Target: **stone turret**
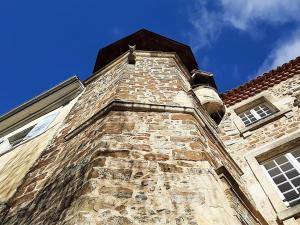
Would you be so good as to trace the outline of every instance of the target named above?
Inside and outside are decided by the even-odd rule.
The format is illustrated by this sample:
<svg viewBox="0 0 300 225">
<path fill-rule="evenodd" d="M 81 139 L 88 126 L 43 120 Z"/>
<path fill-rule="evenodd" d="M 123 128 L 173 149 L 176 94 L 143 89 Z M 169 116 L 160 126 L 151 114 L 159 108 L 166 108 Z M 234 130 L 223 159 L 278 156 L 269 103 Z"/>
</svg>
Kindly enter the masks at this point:
<svg viewBox="0 0 300 225">
<path fill-rule="evenodd" d="M 213 120 L 218 124 L 222 119 L 224 115 L 225 111 L 225 107 L 223 102 L 218 93 L 216 85 L 212 73 L 194 69 L 191 73 L 192 73 L 193 83 L 193 88 L 194 92 L 199 100 Z"/>
<path fill-rule="evenodd" d="M 193 225 L 232 225 L 251 224 L 268 225 L 264 219 L 255 208 L 243 187 L 242 172 L 226 150 L 218 135 L 216 127 L 211 123 L 209 115 L 217 121 L 224 113 L 223 103 L 218 97 L 213 77 L 200 71 L 192 75 L 188 72 L 198 67 L 190 48 L 183 44 L 143 29 L 105 47 L 99 52 L 93 74 L 83 82 L 84 90 L 63 121 L 59 124 L 59 128 L 50 142 L 34 160 L 34 164 L 24 172 L 25 176 L 18 184 L 10 198 L 0 204 L 0 224 L 44 224 L 64 224 L 69 225 L 78 224 L 133 225 L 143 224 L 152 225 L 162 224 Z M 199 102 L 191 91 L 193 87 L 196 94 L 208 112 L 199 109 Z M 4 191 L 9 188 L 9 180 L 2 184 Z M 17 176 L 17 173 L 6 173 L 4 177 Z M 32 151 L 36 151 L 37 145 L 28 145 Z"/>
</svg>

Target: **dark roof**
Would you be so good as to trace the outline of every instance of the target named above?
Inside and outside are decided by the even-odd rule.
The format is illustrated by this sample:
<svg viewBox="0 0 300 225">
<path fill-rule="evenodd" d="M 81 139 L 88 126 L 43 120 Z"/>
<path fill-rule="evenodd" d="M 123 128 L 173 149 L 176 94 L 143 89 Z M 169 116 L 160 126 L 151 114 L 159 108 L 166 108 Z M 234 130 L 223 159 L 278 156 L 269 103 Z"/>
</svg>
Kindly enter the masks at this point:
<svg viewBox="0 0 300 225">
<path fill-rule="evenodd" d="M 170 39 L 145 29 L 142 29 L 138 31 L 105 47 L 99 50 L 96 62 L 94 68 L 93 72 L 95 72 L 102 68 L 118 57 L 129 49 L 128 45 L 136 45 L 136 50 L 156 51 L 169 52 L 176 52 L 188 70 L 189 72 L 194 69 L 199 68 L 190 47 L 186 45 Z"/>
<path fill-rule="evenodd" d="M 300 74 L 300 57 L 297 58 L 286 63 L 278 67 L 274 70 L 272 70 L 244 84 L 225 93 L 221 94 L 222 99 L 227 106 L 230 106 L 242 101 L 243 100 L 255 95 L 285 80 L 292 77 L 297 74 Z"/>
</svg>

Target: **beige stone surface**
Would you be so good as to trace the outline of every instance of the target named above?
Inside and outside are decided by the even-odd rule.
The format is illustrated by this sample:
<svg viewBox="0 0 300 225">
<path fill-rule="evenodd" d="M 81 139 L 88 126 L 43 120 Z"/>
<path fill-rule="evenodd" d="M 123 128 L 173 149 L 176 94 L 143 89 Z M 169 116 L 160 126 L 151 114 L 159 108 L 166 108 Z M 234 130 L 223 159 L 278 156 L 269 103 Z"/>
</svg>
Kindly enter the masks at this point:
<svg viewBox="0 0 300 225">
<path fill-rule="evenodd" d="M 218 129 L 192 94 L 188 73 L 174 53 L 154 53 L 141 51 L 136 53 L 136 65 L 128 65 L 126 55 L 122 56 L 86 83 L 85 91 L 62 123 L 52 142 L 44 149 L 34 166 L 30 168 L 15 195 L 9 199 L 7 206 L 0 213 L 0 221 L 5 224 L 101 224 L 107 225 L 124 224 L 133 224 L 240 225 L 242 218 L 250 224 L 267 224 L 255 217 L 258 213 L 250 207 L 252 203 L 248 193 L 244 191 L 241 172 L 227 152 L 218 135 Z M 225 185 L 215 170 L 221 166 L 225 167 L 235 183 L 235 187 Z M 33 191 L 29 185 L 36 181 L 40 182 Z M 117 101 L 118 105 L 113 108 L 108 107 Z M 187 106 L 192 108 L 194 113 L 188 111 Z"/>
<path fill-rule="evenodd" d="M 253 173 L 253 168 L 250 167 L 246 160 L 247 156 L 258 149 L 262 149 L 267 145 L 274 142 L 279 139 L 287 137 L 292 134 L 299 131 L 300 125 L 300 111 L 299 107 L 293 105 L 295 98 L 295 91 L 300 85 L 300 75 L 295 75 L 295 76 L 272 87 L 259 94 L 227 108 L 227 113 L 220 125 L 222 139 L 227 147 L 228 151 L 242 169 L 244 173 L 243 177 L 245 182 L 246 187 L 255 202 L 258 209 L 267 219 L 270 224 L 277 224 L 276 219 L 277 215 L 276 208 L 277 206 L 272 203 L 273 196 L 268 196 L 257 178 L 257 174 Z M 239 117 L 236 114 L 234 110 L 257 99 L 264 96 L 278 109 L 285 113 L 279 117 L 267 122 L 263 125 L 246 133 L 241 133 L 241 127 L 243 124 Z M 295 222 L 288 222 L 285 224 L 295 224 Z M 263 173 L 259 167 L 259 173 Z M 269 184 L 270 188 L 273 188 L 270 183 Z M 285 151 L 289 151 L 288 147 Z M 266 175 L 264 179 L 267 179 Z M 278 194 L 274 192 L 276 196 Z"/>
<path fill-rule="evenodd" d="M 76 98 L 64 107 L 57 110 L 59 113 L 58 115 L 52 123 L 47 131 L 36 137 L 16 147 L 9 152 L 1 156 L 0 165 L 0 202 L 3 203 L 7 202 L 9 198 L 13 195 L 21 183 L 25 176 L 29 170 L 40 156 L 42 151 L 43 151 L 52 139 L 55 134 L 61 125 L 62 122 L 70 110 L 77 100 Z M 28 188 L 35 189 L 39 184 L 38 182 L 32 182 Z M 38 119 L 26 125 L 27 128 L 37 123 Z M 17 133 L 21 130 L 26 128 L 22 127 L 13 133 Z"/>
</svg>

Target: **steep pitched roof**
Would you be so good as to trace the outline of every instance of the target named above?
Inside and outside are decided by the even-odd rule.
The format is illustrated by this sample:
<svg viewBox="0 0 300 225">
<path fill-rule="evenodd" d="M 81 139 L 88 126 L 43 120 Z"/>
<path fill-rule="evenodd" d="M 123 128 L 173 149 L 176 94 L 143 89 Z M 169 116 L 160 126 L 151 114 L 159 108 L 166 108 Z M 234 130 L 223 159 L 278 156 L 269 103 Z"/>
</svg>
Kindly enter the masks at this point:
<svg viewBox="0 0 300 225">
<path fill-rule="evenodd" d="M 278 67 L 274 70 L 272 70 L 242 85 L 227 92 L 221 94 L 222 99 L 227 106 L 233 105 L 259 93 L 262 91 L 267 89 L 287 79 L 292 77 L 297 74 L 300 74 L 300 56 L 295 59 L 288 62 Z"/>
<path fill-rule="evenodd" d="M 99 50 L 93 72 L 97 71 L 121 55 L 129 49 L 128 45 L 136 45 L 137 50 L 155 51 L 170 52 L 176 52 L 188 70 L 189 72 L 194 69 L 197 69 L 198 67 L 197 63 L 190 47 L 186 45 L 176 41 L 160 35 L 145 29 L 142 29 L 138 31 L 109 45 Z"/>
</svg>

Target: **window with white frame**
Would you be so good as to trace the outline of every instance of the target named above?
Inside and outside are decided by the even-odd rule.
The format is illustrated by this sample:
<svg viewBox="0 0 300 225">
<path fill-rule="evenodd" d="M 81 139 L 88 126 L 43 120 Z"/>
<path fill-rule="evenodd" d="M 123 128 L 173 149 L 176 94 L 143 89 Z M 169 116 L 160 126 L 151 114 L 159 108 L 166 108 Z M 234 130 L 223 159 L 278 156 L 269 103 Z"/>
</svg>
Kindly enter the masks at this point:
<svg viewBox="0 0 300 225">
<path fill-rule="evenodd" d="M 0 155 L 1 155 L 7 152 L 14 147 L 18 146 L 20 144 L 37 136 L 41 134 L 47 130 L 50 124 L 51 124 L 58 114 L 58 112 L 56 112 L 42 118 L 38 123 L 34 125 L 22 130 L 19 132 L 13 135 L 0 139 Z"/>
<path fill-rule="evenodd" d="M 272 181 L 271 181 L 274 187 L 277 191 L 286 205 L 288 206 L 292 206 L 300 203 L 300 148 L 296 150 L 285 154 L 275 158 L 263 164 L 262 166 L 266 174 Z"/>
<path fill-rule="evenodd" d="M 258 121 L 271 115 L 275 112 L 273 108 L 271 107 L 266 103 L 261 103 L 263 104 L 260 104 L 239 114 L 239 116 L 242 120 L 246 127 Z"/>
</svg>

